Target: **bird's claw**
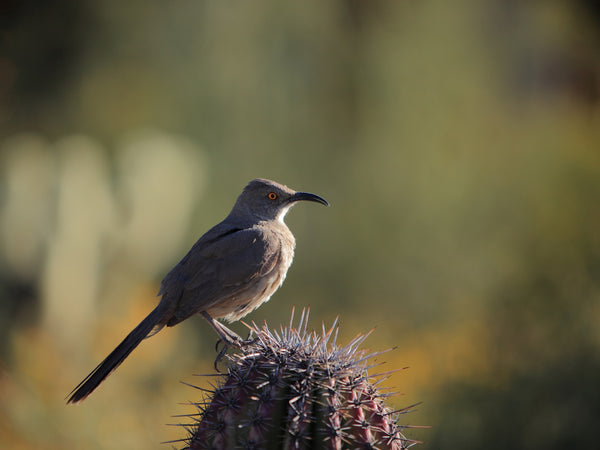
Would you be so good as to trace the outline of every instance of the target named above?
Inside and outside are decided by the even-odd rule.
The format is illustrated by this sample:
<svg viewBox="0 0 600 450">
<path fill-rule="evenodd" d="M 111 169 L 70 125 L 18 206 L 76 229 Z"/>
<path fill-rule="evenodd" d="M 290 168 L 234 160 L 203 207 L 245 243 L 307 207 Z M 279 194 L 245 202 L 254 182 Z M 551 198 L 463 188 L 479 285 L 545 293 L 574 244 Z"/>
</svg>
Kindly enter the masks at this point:
<svg viewBox="0 0 600 450">
<path fill-rule="evenodd" d="M 226 353 L 228 348 L 227 345 L 224 345 L 223 349 L 219 352 L 214 362 L 214 366 L 215 370 L 219 373 L 221 373 L 221 372 L 218 367 L 218 364 L 223 357 L 224 357 Z"/>
<path fill-rule="evenodd" d="M 258 341 L 258 337 L 251 338 L 245 339 L 245 340 L 238 336 L 236 338 L 228 336 L 228 338 L 226 339 L 222 337 L 218 339 L 215 345 L 215 351 L 219 352 L 214 362 L 214 366 L 217 372 L 220 372 L 218 368 L 218 363 L 222 360 L 230 346 L 240 349 L 243 349 L 243 347 L 253 344 Z M 223 343 L 223 348 L 219 351 L 219 345 Z"/>
</svg>

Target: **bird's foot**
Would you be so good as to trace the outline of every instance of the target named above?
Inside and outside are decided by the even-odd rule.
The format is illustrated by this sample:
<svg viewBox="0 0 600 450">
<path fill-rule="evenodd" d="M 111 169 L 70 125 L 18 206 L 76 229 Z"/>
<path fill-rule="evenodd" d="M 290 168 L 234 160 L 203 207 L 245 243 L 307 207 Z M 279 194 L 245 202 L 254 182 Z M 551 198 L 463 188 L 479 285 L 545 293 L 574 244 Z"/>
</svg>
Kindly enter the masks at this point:
<svg viewBox="0 0 600 450">
<path fill-rule="evenodd" d="M 218 364 L 225 355 L 228 349 L 228 345 L 224 345 L 220 352 L 218 354 L 214 362 L 214 366 L 215 370 L 219 373 L 221 372 L 218 367 Z M 221 343 L 221 340 L 220 340 L 218 341 L 217 342 L 217 348 L 220 341 Z"/>
<path fill-rule="evenodd" d="M 227 352 L 230 347 L 240 348 L 242 347 L 241 342 L 243 341 L 241 337 L 227 329 L 232 334 L 218 332 L 220 337 L 217 341 L 215 345 L 215 351 L 218 351 L 218 354 L 214 362 L 215 371 L 220 372 L 218 364 L 223 358 Z M 219 352 L 219 345 L 223 343 L 223 347 Z"/>
<path fill-rule="evenodd" d="M 219 344 L 223 344 L 224 348 L 233 347 L 240 349 L 247 346 L 255 343 L 259 339 L 256 337 L 252 338 L 244 339 L 238 336 L 237 339 L 229 339 L 229 336 L 227 339 L 223 339 L 223 337 L 219 338 L 216 342 L 215 347 L 215 351 L 219 351 Z"/>
<path fill-rule="evenodd" d="M 233 347 L 238 349 L 242 349 L 246 346 L 255 342 L 257 338 L 249 338 L 245 340 L 221 323 L 214 319 L 203 310 L 200 314 L 208 321 L 218 335 L 219 339 L 216 344 L 215 349 L 218 352 L 219 344 L 222 343 L 224 348 L 220 350 L 215 361 L 215 368 L 218 372 L 217 364 L 225 355 L 229 347 Z"/>
<path fill-rule="evenodd" d="M 215 360 L 214 365 L 215 368 L 219 373 L 218 364 L 223 358 L 230 347 L 234 347 L 239 349 L 243 349 L 244 347 L 255 343 L 258 339 L 257 337 L 245 339 L 245 340 L 240 337 L 236 335 L 237 339 L 231 339 L 231 336 L 229 336 L 225 339 L 222 337 L 218 339 L 215 345 L 215 351 L 219 352 Z M 223 348 L 219 351 L 219 345 L 223 343 Z"/>
</svg>

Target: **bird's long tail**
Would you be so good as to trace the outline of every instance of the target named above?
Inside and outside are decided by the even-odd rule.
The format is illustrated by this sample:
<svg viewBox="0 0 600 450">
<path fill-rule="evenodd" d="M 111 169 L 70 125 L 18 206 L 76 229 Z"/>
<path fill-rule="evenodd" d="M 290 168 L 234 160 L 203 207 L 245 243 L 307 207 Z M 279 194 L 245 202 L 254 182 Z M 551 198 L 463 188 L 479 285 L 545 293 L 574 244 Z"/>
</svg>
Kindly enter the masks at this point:
<svg viewBox="0 0 600 450">
<path fill-rule="evenodd" d="M 140 343 L 146 337 L 158 326 L 162 326 L 164 313 L 163 308 L 159 305 L 138 325 L 127 336 L 81 383 L 70 393 L 67 403 L 76 403 L 82 401 L 96 389 L 126 358 Z"/>
</svg>

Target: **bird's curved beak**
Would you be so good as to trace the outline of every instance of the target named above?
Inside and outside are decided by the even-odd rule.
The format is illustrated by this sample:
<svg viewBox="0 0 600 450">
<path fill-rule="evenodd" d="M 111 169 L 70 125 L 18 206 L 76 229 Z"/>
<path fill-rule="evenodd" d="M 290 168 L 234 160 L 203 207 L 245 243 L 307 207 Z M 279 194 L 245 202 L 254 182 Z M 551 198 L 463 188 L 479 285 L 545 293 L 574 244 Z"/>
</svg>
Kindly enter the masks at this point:
<svg viewBox="0 0 600 450">
<path fill-rule="evenodd" d="M 304 192 L 295 192 L 289 200 L 290 203 L 298 201 L 311 201 L 319 203 L 329 207 L 329 203 L 323 198 L 315 194 Z"/>
</svg>

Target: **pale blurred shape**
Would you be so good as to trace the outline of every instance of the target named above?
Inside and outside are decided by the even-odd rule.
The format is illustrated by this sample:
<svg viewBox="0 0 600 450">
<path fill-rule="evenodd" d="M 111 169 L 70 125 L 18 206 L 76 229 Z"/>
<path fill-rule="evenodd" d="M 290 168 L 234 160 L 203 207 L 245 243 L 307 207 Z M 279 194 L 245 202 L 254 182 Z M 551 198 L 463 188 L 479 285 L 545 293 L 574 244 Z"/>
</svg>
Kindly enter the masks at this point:
<svg viewBox="0 0 600 450">
<path fill-rule="evenodd" d="M 12 273 L 24 279 L 35 279 L 43 258 L 44 242 L 51 231 L 51 219 L 54 206 L 54 189 L 55 167 L 53 157 L 49 152 L 47 142 L 36 134 L 23 134 L 12 137 L 2 144 L 4 172 L 2 176 L 5 194 L 0 222 L 0 236 L 4 261 Z"/>
<path fill-rule="evenodd" d="M 84 136 L 71 136 L 57 142 L 59 172 L 58 181 L 58 199 L 56 213 L 56 232 L 49 242 L 47 259 L 42 281 L 45 325 L 66 345 L 85 346 L 82 336 L 89 336 L 89 326 L 94 323 L 95 309 L 105 245 L 115 221 L 114 209 L 109 186 L 109 170 L 103 149 L 94 141 Z"/>
<path fill-rule="evenodd" d="M 205 179 L 201 155 L 197 147 L 187 139 L 152 130 L 145 130 L 130 134 L 123 142 L 117 153 L 117 166 L 120 180 L 121 196 L 126 204 L 124 224 L 120 237 L 124 251 L 129 261 L 143 275 L 152 277 L 171 266 L 174 258 L 181 254 L 182 244 L 190 223 L 196 197 L 202 189 Z"/>
</svg>

